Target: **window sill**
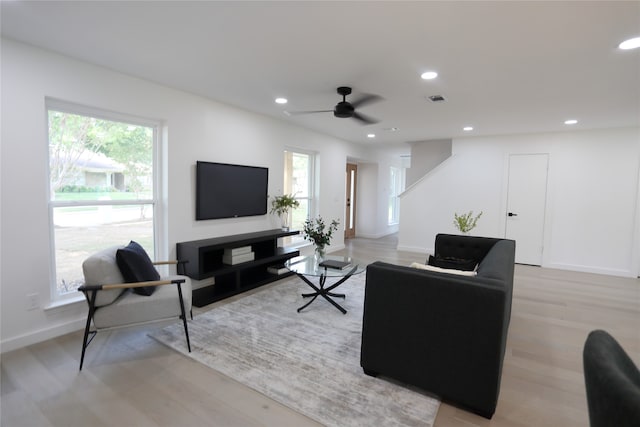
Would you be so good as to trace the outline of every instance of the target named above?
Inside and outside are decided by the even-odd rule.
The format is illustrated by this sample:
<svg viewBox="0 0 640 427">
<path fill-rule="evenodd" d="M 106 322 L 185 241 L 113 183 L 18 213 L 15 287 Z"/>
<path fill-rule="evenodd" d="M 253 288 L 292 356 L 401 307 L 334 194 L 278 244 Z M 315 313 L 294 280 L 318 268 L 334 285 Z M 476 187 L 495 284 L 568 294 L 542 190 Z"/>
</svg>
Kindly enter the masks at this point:
<svg viewBox="0 0 640 427">
<path fill-rule="evenodd" d="M 294 236 L 289 236 L 281 238 L 280 243 L 281 246 L 288 249 L 297 249 L 311 245 L 311 242 L 305 239 L 300 235 L 292 235 Z"/>
<path fill-rule="evenodd" d="M 51 302 L 47 305 L 43 307 L 44 311 L 54 310 L 72 305 L 78 303 L 86 301 L 84 295 L 79 295 L 74 297 L 57 300 Z"/>
<path fill-rule="evenodd" d="M 283 242 L 284 244 L 284 248 L 289 249 L 299 249 L 307 247 L 312 246 L 312 243 L 306 240 L 295 240 L 293 241 L 287 242 Z"/>
</svg>

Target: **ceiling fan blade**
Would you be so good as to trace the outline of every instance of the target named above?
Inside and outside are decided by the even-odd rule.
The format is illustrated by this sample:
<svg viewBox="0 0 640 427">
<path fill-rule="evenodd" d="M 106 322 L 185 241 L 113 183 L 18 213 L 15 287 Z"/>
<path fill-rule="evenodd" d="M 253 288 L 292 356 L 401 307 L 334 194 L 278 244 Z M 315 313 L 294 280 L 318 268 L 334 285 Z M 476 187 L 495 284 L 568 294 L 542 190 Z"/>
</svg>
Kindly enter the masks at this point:
<svg viewBox="0 0 640 427">
<path fill-rule="evenodd" d="M 354 112 L 352 116 L 352 118 L 353 118 L 360 121 L 363 125 L 374 124 L 379 122 L 379 120 L 363 115 L 357 112 Z"/>
<path fill-rule="evenodd" d="M 317 113 L 332 112 L 334 111 L 332 110 L 312 110 L 310 111 L 284 111 L 285 114 L 289 116 L 300 115 Z"/>
<path fill-rule="evenodd" d="M 373 94 L 367 94 L 355 101 L 351 102 L 351 105 L 355 108 L 356 108 L 369 104 L 383 100 L 381 96 Z"/>
</svg>

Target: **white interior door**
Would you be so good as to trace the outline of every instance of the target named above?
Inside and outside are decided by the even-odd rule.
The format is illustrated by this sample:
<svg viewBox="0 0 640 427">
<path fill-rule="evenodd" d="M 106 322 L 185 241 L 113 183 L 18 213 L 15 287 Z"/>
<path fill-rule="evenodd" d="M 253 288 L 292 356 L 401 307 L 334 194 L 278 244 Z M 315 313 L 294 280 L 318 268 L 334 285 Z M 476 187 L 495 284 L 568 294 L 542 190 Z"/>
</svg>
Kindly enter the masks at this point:
<svg viewBox="0 0 640 427">
<path fill-rule="evenodd" d="M 535 265 L 542 265 L 542 260 L 544 229 L 544 221 L 546 206 L 547 176 L 548 168 L 548 154 L 528 154 L 524 155 L 510 155 L 509 163 L 506 230 L 505 234 L 508 239 L 516 240 L 516 254 L 515 259 L 517 263 Z"/>
</svg>

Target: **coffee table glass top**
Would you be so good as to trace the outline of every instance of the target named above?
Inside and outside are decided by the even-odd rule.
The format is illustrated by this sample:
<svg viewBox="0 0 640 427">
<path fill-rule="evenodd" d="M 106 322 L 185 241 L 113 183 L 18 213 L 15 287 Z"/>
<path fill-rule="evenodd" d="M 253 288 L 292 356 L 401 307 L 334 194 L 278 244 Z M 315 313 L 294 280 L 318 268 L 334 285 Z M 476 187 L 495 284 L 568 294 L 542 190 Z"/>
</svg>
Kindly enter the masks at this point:
<svg viewBox="0 0 640 427">
<path fill-rule="evenodd" d="M 358 274 L 364 272 L 366 268 L 366 264 L 351 257 L 327 255 L 322 260 L 330 260 L 348 262 L 350 265 L 342 269 L 324 267 L 318 265 L 318 259 L 313 255 L 308 256 L 300 256 L 289 259 L 285 264 L 288 269 L 295 273 L 309 276 L 342 277 L 349 275 Z"/>
</svg>

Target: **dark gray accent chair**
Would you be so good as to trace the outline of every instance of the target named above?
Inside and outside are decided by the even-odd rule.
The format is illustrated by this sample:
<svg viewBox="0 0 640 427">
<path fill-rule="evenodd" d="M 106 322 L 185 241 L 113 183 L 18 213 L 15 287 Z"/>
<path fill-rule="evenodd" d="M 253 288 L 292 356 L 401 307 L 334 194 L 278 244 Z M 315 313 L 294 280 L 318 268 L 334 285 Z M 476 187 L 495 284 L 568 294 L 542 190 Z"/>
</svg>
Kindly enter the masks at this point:
<svg viewBox="0 0 640 427">
<path fill-rule="evenodd" d="M 624 427 L 640 427 L 640 372 L 628 355 L 616 340 L 608 333 L 602 330 L 594 330 L 587 336 L 583 351 L 583 364 L 590 423 L 590 427 L 603 427 L 607 426 Z"/>
<path fill-rule="evenodd" d="M 504 239 L 438 234 L 435 243 L 435 256 L 474 259 L 479 263 L 476 276 L 470 277 L 430 271 L 378 262 L 371 264 L 367 267 L 361 354 L 361 365 L 367 375 L 387 377 L 419 388 L 445 401 L 488 418 L 492 417 L 497 403 L 511 311 L 515 256 L 515 241 Z"/>
</svg>

